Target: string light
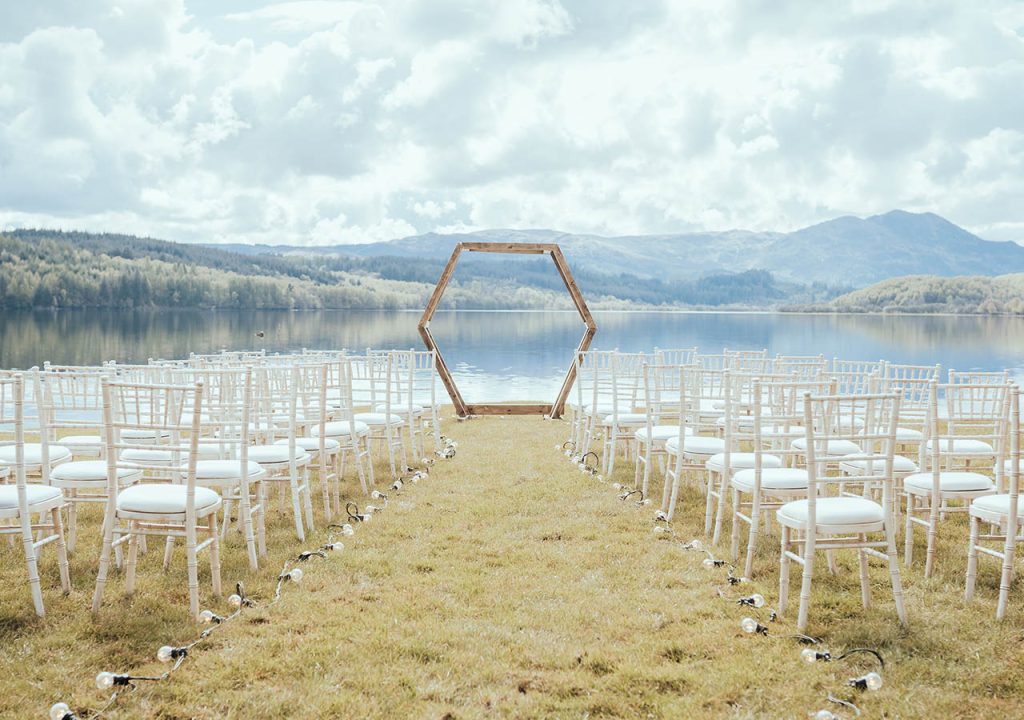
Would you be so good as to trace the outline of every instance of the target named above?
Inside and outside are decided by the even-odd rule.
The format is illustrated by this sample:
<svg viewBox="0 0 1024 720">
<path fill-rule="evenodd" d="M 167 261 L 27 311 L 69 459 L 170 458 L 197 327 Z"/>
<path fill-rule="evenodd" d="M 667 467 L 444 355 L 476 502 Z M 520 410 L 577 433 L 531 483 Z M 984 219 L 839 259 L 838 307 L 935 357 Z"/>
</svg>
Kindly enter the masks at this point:
<svg viewBox="0 0 1024 720">
<path fill-rule="evenodd" d="M 763 625 L 755 619 L 751 617 L 744 617 L 741 621 L 740 626 L 743 631 L 748 634 L 759 634 L 767 636 L 769 631 L 768 627 Z"/>
<path fill-rule="evenodd" d="M 859 690 L 863 690 L 878 691 L 883 685 L 883 680 L 879 673 L 872 671 L 862 676 L 850 679 L 846 682 L 849 686 Z"/>
<path fill-rule="evenodd" d="M 754 607 L 759 609 L 765 606 L 765 598 L 760 594 L 756 593 L 748 597 L 741 597 L 736 601 L 738 605 Z"/>
<path fill-rule="evenodd" d="M 58 702 L 51 706 L 49 713 L 50 720 L 78 720 L 78 717 L 75 715 L 67 704 L 63 702 Z"/>
</svg>

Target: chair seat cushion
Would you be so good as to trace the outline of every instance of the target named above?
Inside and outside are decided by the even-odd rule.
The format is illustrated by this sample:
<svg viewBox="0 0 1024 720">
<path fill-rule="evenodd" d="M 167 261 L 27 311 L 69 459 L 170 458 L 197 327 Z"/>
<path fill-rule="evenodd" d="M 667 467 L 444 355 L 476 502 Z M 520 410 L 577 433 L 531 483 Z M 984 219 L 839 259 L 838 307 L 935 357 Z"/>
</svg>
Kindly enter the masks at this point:
<svg viewBox="0 0 1024 720">
<path fill-rule="evenodd" d="M 320 447 L 319 437 L 297 437 L 295 440 L 296 446 L 307 452 L 318 452 Z M 341 446 L 337 441 L 329 437 L 325 437 L 324 444 L 325 450 L 329 453 L 337 450 Z M 282 439 L 275 442 L 275 445 L 286 445 L 289 443 L 288 439 Z"/>
<path fill-rule="evenodd" d="M 993 489 L 992 480 L 986 476 L 978 473 L 957 471 L 941 471 L 939 475 L 939 488 L 941 492 L 985 492 Z M 904 487 L 908 490 L 918 491 L 918 494 L 931 492 L 933 485 L 933 474 L 929 472 L 922 472 L 907 476 L 904 480 Z"/>
<path fill-rule="evenodd" d="M 654 443 L 663 443 L 672 438 L 678 438 L 679 430 L 679 426 L 665 425 L 656 425 L 651 428 L 649 433 L 647 426 L 639 428 L 635 431 L 634 436 L 639 442 L 647 442 L 649 437 L 653 435 Z M 688 436 L 692 436 L 692 429 L 688 427 L 684 429 L 684 434 Z"/>
<path fill-rule="evenodd" d="M 940 452 L 949 453 L 951 448 L 953 453 L 957 454 L 974 455 L 972 454 L 990 455 L 995 454 L 992 445 L 984 441 L 970 438 L 954 438 L 951 443 L 949 438 L 940 440 L 939 449 Z M 926 444 L 926 449 L 931 451 L 933 444 L 933 440 L 928 440 Z"/>
<path fill-rule="evenodd" d="M 806 489 L 808 485 L 808 474 L 806 469 L 798 468 L 763 468 L 761 476 L 761 486 L 763 490 L 797 490 Z M 732 485 L 742 490 L 749 492 L 753 491 L 756 475 L 755 470 L 751 468 L 738 471 L 732 478 Z"/>
<path fill-rule="evenodd" d="M 1003 470 L 1005 474 L 1009 475 L 1012 471 L 1013 465 L 1012 458 L 1009 458 L 1003 461 Z M 1018 467 L 1021 473 L 1024 473 L 1024 457 L 1021 457 L 1018 463 Z M 997 471 L 996 470 L 996 466 L 993 466 L 993 472 Z"/>
<path fill-rule="evenodd" d="M 827 454 L 831 457 L 840 457 L 846 455 L 856 454 L 862 452 L 860 447 L 855 443 L 851 441 L 842 439 L 832 439 L 826 441 Z M 806 437 L 802 437 L 794 439 L 791 445 L 794 450 L 806 451 L 807 447 Z"/>
<path fill-rule="evenodd" d="M 65 463 L 53 469 L 50 475 L 51 480 L 55 482 L 90 482 L 105 483 L 107 479 L 107 462 L 103 460 L 85 460 Z M 143 470 L 117 466 L 116 471 L 118 479 L 123 482 L 131 482 L 142 478 Z"/>
<path fill-rule="evenodd" d="M 604 417 L 602 421 L 604 425 L 611 425 L 613 422 L 620 425 L 632 425 L 645 424 L 647 420 L 646 414 L 642 413 L 625 413 L 621 412 L 616 415 L 609 414 Z"/>
<path fill-rule="evenodd" d="M 923 432 L 912 428 L 900 427 L 896 427 L 896 439 L 900 442 L 921 442 L 924 438 Z"/>
<path fill-rule="evenodd" d="M 29 507 L 48 503 L 60 499 L 63 495 L 61 489 L 47 485 L 35 484 L 26 484 L 26 494 Z M 2 485 L 0 489 L 0 510 L 10 511 L 17 509 L 18 505 L 17 485 Z"/>
<path fill-rule="evenodd" d="M 290 456 L 287 440 L 284 444 L 265 445 L 253 446 L 248 449 L 248 457 L 251 462 L 260 463 L 280 463 L 289 462 Z M 308 453 L 296 443 L 296 446 L 294 455 L 295 459 L 308 459 Z"/>
<path fill-rule="evenodd" d="M 354 426 L 356 436 L 363 436 L 369 434 L 370 428 L 367 423 L 358 421 L 351 423 L 346 420 L 341 421 L 333 421 L 325 423 L 325 434 L 328 438 L 333 437 L 349 436 Z M 315 438 L 319 436 L 320 429 L 318 425 L 311 428 L 311 437 Z"/>
<path fill-rule="evenodd" d="M 103 439 L 98 435 L 70 435 L 59 438 L 58 442 L 62 445 L 71 449 L 79 448 L 97 451 L 103 446 Z"/>
<path fill-rule="evenodd" d="M 840 458 L 840 469 L 852 475 L 863 474 L 868 470 L 869 458 L 850 459 Z M 893 469 L 895 473 L 916 473 L 919 469 L 916 463 L 904 456 L 893 455 Z M 877 475 L 884 472 L 885 458 L 880 456 L 872 460 L 871 473 Z"/>
<path fill-rule="evenodd" d="M 686 437 L 683 450 L 684 454 L 699 455 L 713 455 L 724 451 L 725 444 L 723 439 L 703 436 Z M 676 454 L 679 452 L 679 445 L 678 436 L 666 440 L 665 448 L 669 453 Z"/>
<path fill-rule="evenodd" d="M 162 438 L 166 438 L 170 437 L 170 432 L 166 430 L 162 430 L 147 428 L 123 428 L 120 432 L 120 438 L 123 440 L 141 440 Z"/>
<path fill-rule="evenodd" d="M 402 422 L 402 417 L 393 413 L 389 416 L 384 413 L 371 413 L 365 412 L 363 413 L 357 413 L 354 417 L 356 421 L 364 423 L 369 426 L 374 427 L 382 427 L 386 425 L 400 425 Z"/>
<path fill-rule="evenodd" d="M 24 443 L 24 463 L 28 466 L 35 466 L 40 465 L 42 458 L 42 446 L 38 443 Z M 51 464 L 71 459 L 71 451 L 60 445 L 48 444 L 49 460 Z M 0 447 L 0 465 L 14 465 L 16 461 L 16 447 L 12 445 Z"/>
<path fill-rule="evenodd" d="M 392 403 L 390 410 L 393 415 L 399 415 L 403 417 L 409 417 L 410 409 L 405 403 Z M 420 405 L 413 404 L 411 412 L 414 417 L 422 415 L 424 408 Z M 386 405 L 377 405 L 374 409 L 374 414 L 382 414 L 386 413 L 387 409 Z"/>
<path fill-rule="evenodd" d="M 818 526 L 828 526 L 859 525 L 883 522 L 884 513 L 881 505 L 865 498 L 849 497 L 823 497 L 816 500 L 816 521 Z M 779 521 L 791 527 L 806 527 L 808 515 L 808 500 L 803 499 L 784 504 L 776 513 Z"/>
<path fill-rule="evenodd" d="M 753 468 L 755 464 L 756 454 L 751 452 L 734 452 L 729 454 L 729 460 L 730 468 L 734 470 L 739 469 Z M 725 453 L 717 453 L 707 460 L 706 466 L 709 470 L 720 471 L 724 469 L 725 457 Z M 780 468 L 782 464 L 781 460 L 778 456 L 767 454 L 762 454 L 762 468 Z"/>
<path fill-rule="evenodd" d="M 241 472 L 241 464 L 239 460 L 202 460 L 196 462 L 196 476 L 198 480 L 239 479 Z M 247 463 L 247 471 L 250 478 L 262 475 L 264 472 L 258 463 L 250 459 Z M 181 470 L 186 471 L 187 467 L 183 466 Z M 253 447 L 250 451 L 250 458 L 252 450 L 257 449 Z"/>
<path fill-rule="evenodd" d="M 992 494 L 979 497 L 971 501 L 970 514 L 986 519 L 1009 518 L 1010 496 L 1006 494 Z M 1017 517 L 1024 519 L 1024 504 L 1018 497 Z"/>
<path fill-rule="evenodd" d="M 182 514 L 186 513 L 186 504 L 187 486 L 178 484 L 141 484 L 126 489 L 118 493 L 116 505 L 119 512 L 148 513 L 160 515 Z M 213 489 L 198 486 L 194 488 L 196 513 L 206 514 L 211 510 L 219 507 L 221 498 Z"/>
<path fill-rule="evenodd" d="M 143 465 L 163 466 L 172 464 L 177 459 L 182 462 L 189 457 L 189 450 L 181 449 L 176 454 L 172 449 L 126 448 L 119 455 L 120 460 Z M 199 442 L 197 460 L 201 461 L 208 460 L 216 460 L 221 458 L 221 444 L 214 442 Z"/>
</svg>

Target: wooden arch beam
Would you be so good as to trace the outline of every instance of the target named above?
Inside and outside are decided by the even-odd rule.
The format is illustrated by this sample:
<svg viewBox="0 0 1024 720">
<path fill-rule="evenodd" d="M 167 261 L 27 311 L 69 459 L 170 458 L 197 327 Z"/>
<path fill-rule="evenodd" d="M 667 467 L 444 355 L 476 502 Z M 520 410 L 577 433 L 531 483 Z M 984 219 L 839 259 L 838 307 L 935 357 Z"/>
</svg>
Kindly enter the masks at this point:
<svg viewBox="0 0 1024 720">
<path fill-rule="evenodd" d="M 576 365 L 575 358 L 588 349 L 597 330 L 597 326 L 573 277 L 559 245 L 552 243 L 519 243 L 463 242 L 456 245 L 427 304 L 417 328 L 428 350 L 435 352 L 437 370 L 459 416 L 475 415 L 512 415 L 543 414 L 558 419 L 563 414 L 568 395 L 575 380 Z M 514 254 L 546 254 L 550 256 L 585 326 L 584 333 L 555 401 L 551 405 L 539 404 L 466 404 L 430 331 L 430 322 L 450 281 L 462 251 Z"/>
</svg>

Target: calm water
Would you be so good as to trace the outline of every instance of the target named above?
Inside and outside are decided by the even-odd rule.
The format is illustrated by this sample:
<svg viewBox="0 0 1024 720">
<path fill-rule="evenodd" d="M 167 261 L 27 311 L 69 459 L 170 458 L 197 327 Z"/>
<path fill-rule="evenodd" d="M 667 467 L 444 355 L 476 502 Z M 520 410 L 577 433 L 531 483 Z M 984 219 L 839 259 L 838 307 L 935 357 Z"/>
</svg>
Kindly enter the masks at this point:
<svg viewBox="0 0 1024 720">
<path fill-rule="evenodd" d="M 315 348 L 422 347 L 416 328 L 419 312 L 157 311 L 81 311 L 12 311 L 0 314 L 0 367 L 28 368 L 46 360 L 63 364 L 93 364 L 109 358 L 123 362 L 143 362 L 152 357 L 173 358 L 228 348 L 279 351 Z M 599 327 L 594 347 L 635 351 L 697 345 L 703 352 L 720 352 L 722 348 L 768 348 L 772 354 L 821 354 L 832 357 L 941 365 L 958 369 L 1011 369 L 1016 376 L 1024 378 L 1024 319 L 1003 317 L 908 317 L 706 313 L 594 313 Z M 437 313 L 431 327 L 468 402 L 553 399 L 584 328 L 572 312 L 464 312 Z"/>
</svg>

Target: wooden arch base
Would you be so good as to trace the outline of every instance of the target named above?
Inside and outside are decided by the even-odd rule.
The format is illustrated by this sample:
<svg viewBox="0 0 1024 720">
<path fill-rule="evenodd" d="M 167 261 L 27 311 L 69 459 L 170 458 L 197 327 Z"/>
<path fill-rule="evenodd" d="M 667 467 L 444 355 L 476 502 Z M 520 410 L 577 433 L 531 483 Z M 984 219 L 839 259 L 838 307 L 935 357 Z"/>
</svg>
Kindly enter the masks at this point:
<svg viewBox="0 0 1024 720">
<path fill-rule="evenodd" d="M 427 348 L 436 353 L 437 370 L 459 416 L 478 415 L 522 415 L 541 414 L 556 418 L 561 417 L 568 395 L 575 379 L 576 363 L 572 361 L 554 404 L 480 404 L 468 405 L 462 397 L 430 331 L 430 322 L 449 282 L 462 251 L 514 254 L 546 254 L 550 255 L 585 326 L 584 333 L 574 358 L 589 348 L 597 327 L 581 293 L 573 278 L 560 247 L 554 243 L 510 243 L 464 242 L 456 245 L 419 322 L 418 329 Z"/>
</svg>

